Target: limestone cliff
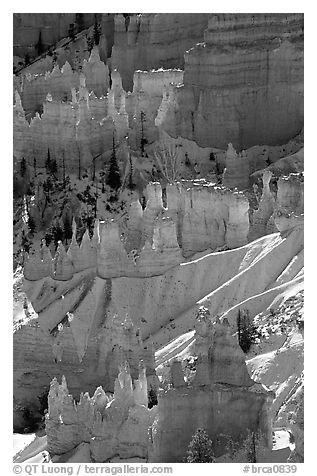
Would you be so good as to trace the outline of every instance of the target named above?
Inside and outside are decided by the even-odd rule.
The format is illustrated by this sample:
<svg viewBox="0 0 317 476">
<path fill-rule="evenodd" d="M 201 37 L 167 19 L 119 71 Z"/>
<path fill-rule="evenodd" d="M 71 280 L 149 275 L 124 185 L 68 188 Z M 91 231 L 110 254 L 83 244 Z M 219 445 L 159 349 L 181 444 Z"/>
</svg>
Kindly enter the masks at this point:
<svg viewBox="0 0 317 476">
<path fill-rule="evenodd" d="M 161 67 L 166 68 L 184 68 L 184 52 L 203 39 L 203 32 L 207 25 L 208 14 L 176 13 L 144 13 L 139 15 L 133 14 L 125 17 L 121 14 L 115 15 L 114 44 L 112 50 L 111 62 L 113 67 L 119 71 L 123 79 L 123 85 L 126 90 L 132 91 L 132 80 L 134 71 L 156 69 Z"/>
<path fill-rule="evenodd" d="M 13 13 L 13 49 L 14 55 L 24 57 L 27 53 L 31 58 L 40 55 L 38 47 L 39 38 L 41 39 L 42 49 L 46 50 L 57 42 L 62 38 L 68 36 L 70 25 L 80 22 L 82 28 L 86 28 L 94 23 L 94 13 L 88 13 L 76 14 L 74 13 Z M 82 16 L 79 19 L 78 15 Z"/>
<path fill-rule="evenodd" d="M 113 395 L 106 395 L 102 387 L 98 387 L 91 398 L 87 392 L 81 395 L 78 403 L 74 402 L 73 397 L 69 395 L 65 377 L 63 377 L 61 386 L 55 378 L 51 383 L 48 399 L 49 406 L 46 421 L 46 428 L 48 448 L 51 454 L 59 455 L 67 452 L 84 442 L 89 443 L 91 459 L 95 462 L 105 462 L 116 456 L 123 460 L 137 457 L 148 461 L 148 430 L 154 417 L 155 411 L 147 409 L 147 384 L 144 366 L 140 366 L 139 378 L 133 384 L 127 365 L 121 365 L 119 374 L 115 382 Z"/>
<path fill-rule="evenodd" d="M 299 132 L 303 125 L 303 14 L 252 14 L 211 14 L 204 35 L 204 42 L 196 45 L 185 54 L 184 77 L 184 85 L 176 88 L 175 108 L 166 115 L 166 129 L 169 133 L 168 115 L 173 113 L 176 124 L 176 134 L 194 140 L 201 146 L 205 147 L 209 146 L 225 148 L 230 141 L 235 148 L 240 150 L 258 144 L 280 144 L 288 140 Z"/>
<path fill-rule="evenodd" d="M 228 318 L 232 327 L 236 326 L 236 318 L 239 308 L 252 310 L 262 310 L 266 302 L 269 307 L 281 286 L 287 291 L 289 283 L 295 278 L 300 286 L 303 251 L 303 241 L 302 230 L 298 227 L 288 231 L 282 236 L 278 233 L 263 237 L 254 242 L 233 250 L 198 255 L 195 259 L 176 266 L 159 276 L 147 277 L 125 277 L 105 279 L 96 276 L 96 268 L 89 268 L 74 274 L 73 278 L 67 281 L 58 281 L 49 276 L 36 280 L 25 280 L 25 291 L 38 316 L 29 322 L 25 322 L 14 334 L 14 391 L 18 401 L 34 400 L 49 383 L 48 375 L 66 375 L 73 395 L 77 395 L 82 387 L 93 390 L 97 380 L 108 389 L 110 384 L 106 369 L 112 353 L 108 354 L 110 333 L 119 334 L 114 330 L 103 332 L 104 327 L 110 326 L 114 315 L 118 315 L 118 322 L 124 322 L 127 313 L 138 330 L 139 327 L 146 351 L 134 345 L 133 355 L 144 355 L 151 350 L 151 341 L 155 350 L 183 333 L 192 330 L 198 306 L 205 305 L 213 316 L 220 315 L 232 308 Z M 147 364 L 149 377 L 151 366 L 146 357 L 142 357 Z M 122 348 L 129 348 L 120 344 L 116 347 L 120 355 Z M 35 271 L 40 260 L 40 254 L 35 263 Z M 103 350 L 103 338 L 107 344 Z M 103 336 L 100 341 L 96 337 Z"/>
<path fill-rule="evenodd" d="M 95 45 L 90 54 L 88 60 L 84 59 L 80 72 L 72 69 L 70 64 L 67 60 L 60 68 L 57 63 L 51 71 L 48 71 L 44 74 L 33 74 L 28 73 L 20 77 L 20 82 L 16 81 L 16 85 L 20 93 L 23 107 L 27 115 L 33 115 L 39 111 L 48 94 L 52 96 L 53 100 L 59 100 L 64 102 L 72 100 L 72 88 L 80 89 L 81 81 L 81 74 L 85 77 L 87 88 L 89 92 L 93 91 L 99 97 L 106 94 L 109 87 L 109 71 L 108 67 L 104 62 L 100 60 L 99 49 Z"/>
<path fill-rule="evenodd" d="M 206 332 L 201 333 L 201 324 L 199 322 L 200 346 L 196 348 L 198 352 L 202 348 L 202 343 L 208 350 L 208 356 L 200 353 L 196 366 L 196 374 L 191 384 L 186 384 L 184 378 L 181 378 L 181 366 L 176 373 L 172 365 L 172 387 L 168 390 L 159 394 L 159 400 L 156 418 L 152 428 L 153 449 L 150 461 L 161 462 L 183 462 L 186 455 L 186 449 L 197 428 L 205 428 L 213 443 L 214 455 L 219 456 L 225 452 L 228 439 L 235 441 L 241 440 L 248 430 L 253 431 L 260 431 L 266 436 L 266 443 L 269 447 L 271 443 L 271 429 L 270 406 L 273 396 L 273 392 L 268 392 L 266 388 L 258 385 L 249 377 L 243 355 L 236 338 L 231 337 L 228 322 L 221 323 L 217 322 L 207 328 Z"/>
</svg>

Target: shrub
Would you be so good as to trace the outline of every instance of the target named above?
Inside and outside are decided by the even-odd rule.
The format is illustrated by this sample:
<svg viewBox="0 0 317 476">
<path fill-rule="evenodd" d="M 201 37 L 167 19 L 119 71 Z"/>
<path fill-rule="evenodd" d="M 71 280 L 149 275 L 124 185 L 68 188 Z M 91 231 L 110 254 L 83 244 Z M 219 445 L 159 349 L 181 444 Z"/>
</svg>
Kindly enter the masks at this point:
<svg viewBox="0 0 317 476">
<path fill-rule="evenodd" d="M 210 440 L 206 431 L 202 428 L 198 428 L 193 436 L 191 441 L 188 447 L 187 454 L 187 463 L 210 463 L 214 462 L 214 457 L 212 445 L 212 441 Z"/>
</svg>

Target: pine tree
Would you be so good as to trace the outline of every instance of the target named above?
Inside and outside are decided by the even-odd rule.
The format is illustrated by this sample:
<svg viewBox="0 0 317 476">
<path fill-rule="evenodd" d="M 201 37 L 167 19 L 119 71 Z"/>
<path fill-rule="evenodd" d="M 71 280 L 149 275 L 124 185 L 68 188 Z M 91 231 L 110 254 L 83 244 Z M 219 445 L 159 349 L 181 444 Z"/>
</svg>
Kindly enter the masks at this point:
<svg viewBox="0 0 317 476">
<path fill-rule="evenodd" d="M 65 187 L 65 181 L 66 177 L 65 170 L 65 162 L 64 151 L 63 153 L 62 163 L 63 177 L 63 187 Z"/>
<path fill-rule="evenodd" d="M 198 428 L 193 436 L 191 441 L 188 447 L 187 454 L 187 463 L 212 463 L 214 460 L 213 450 L 212 446 L 212 442 L 209 438 L 207 433 L 203 428 Z"/>
<path fill-rule="evenodd" d="M 39 57 L 42 53 L 43 53 L 45 48 L 44 47 L 43 43 L 42 42 L 42 34 L 40 30 L 38 42 L 36 45 L 37 53 Z"/>
<path fill-rule="evenodd" d="M 63 230 L 64 238 L 66 242 L 72 238 L 72 224 L 68 215 L 66 215 L 66 218 L 65 218 Z"/>
<path fill-rule="evenodd" d="M 114 190 L 116 191 L 120 188 L 121 184 L 120 172 L 119 169 L 116 157 L 116 153 L 114 135 L 113 137 L 113 143 L 112 152 L 110 160 L 110 166 L 108 175 L 106 183 Z"/>
<path fill-rule="evenodd" d="M 74 40 L 75 38 L 75 28 L 74 23 L 70 23 L 69 26 L 68 35 L 71 40 Z"/>
<path fill-rule="evenodd" d="M 35 156 L 33 160 L 34 174 L 34 179 L 36 178 L 37 174 L 37 170 L 36 166 L 37 167 L 36 160 Z"/>
<path fill-rule="evenodd" d="M 20 173 L 21 177 L 24 177 L 26 172 L 26 162 L 24 156 L 21 160 L 20 167 Z"/>
<path fill-rule="evenodd" d="M 28 238 L 25 234 L 24 230 L 22 231 L 21 244 L 21 248 L 23 252 L 29 253 L 31 244 Z"/>
<path fill-rule="evenodd" d="M 238 338 L 239 344 L 244 353 L 248 353 L 253 343 L 255 343 L 258 336 L 258 332 L 256 327 L 246 311 L 242 313 L 239 309 L 237 320 Z"/>
<path fill-rule="evenodd" d="M 93 37 L 89 37 L 86 35 L 87 48 L 89 53 L 90 53 L 94 45 L 94 41 Z"/>
<path fill-rule="evenodd" d="M 135 186 L 133 182 L 133 167 L 131 155 L 130 153 L 129 155 L 130 170 L 129 177 L 128 187 L 130 190 L 134 190 L 135 188 Z"/>
<path fill-rule="evenodd" d="M 150 409 L 154 406 L 158 404 L 157 394 L 156 394 L 155 390 L 151 387 L 148 393 L 148 408 Z"/>
<path fill-rule="evenodd" d="M 101 33 L 100 31 L 100 27 L 98 23 L 97 24 L 97 19 L 95 16 L 95 21 L 93 31 L 93 40 L 95 45 L 99 45 Z"/>
<path fill-rule="evenodd" d="M 141 126 L 141 139 L 140 143 L 141 153 L 142 157 L 144 157 L 145 150 L 145 146 L 148 142 L 146 138 L 145 139 L 144 128 L 144 123 L 146 119 L 146 116 L 144 112 L 142 110 L 140 114 Z"/>
<path fill-rule="evenodd" d="M 32 216 L 29 215 L 27 225 L 28 223 L 28 227 L 31 234 L 33 235 L 35 231 L 36 227 L 35 222 Z"/>
<path fill-rule="evenodd" d="M 52 159 L 50 162 L 50 167 L 49 169 L 51 174 L 54 175 L 56 174 L 58 169 L 57 168 L 57 163 L 55 159 Z"/>
<path fill-rule="evenodd" d="M 47 157 L 45 163 L 46 172 L 48 173 L 50 172 L 51 162 L 50 155 L 50 151 L 48 147 Z"/>
<path fill-rule="evenodd" d="M 55 246 L 56 249 L 59 241 L 63 241 L 64 235 L 63 229 L 61 227 L 59 223 L 57 223 L 54 227 L 53 225 L 52 232 L 53 239 Z"/>
</svg>

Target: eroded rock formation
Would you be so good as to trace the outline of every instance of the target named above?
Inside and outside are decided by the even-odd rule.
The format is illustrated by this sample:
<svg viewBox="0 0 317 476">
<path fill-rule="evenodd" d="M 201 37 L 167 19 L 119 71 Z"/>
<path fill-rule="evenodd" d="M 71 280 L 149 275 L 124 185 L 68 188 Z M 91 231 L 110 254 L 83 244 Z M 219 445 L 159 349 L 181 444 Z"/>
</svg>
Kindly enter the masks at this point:
<svg viewBox="0 0 317 476">
<path fill-rule="evenodd" d="M 175 88 L 176 98 L 173 100 L 175 107 L 171 107 L 166 116 L 166 127 L 161 125 L 168 132 L 194 140 L 201 146 L 205 147 L 209 146 L 225 148 L 230 141 L 235 148 L 240 150 L 258 144 L 281 144 L 297 134 L 303 126 L 303 14 L 286 14 L 241 14 L 215 14 L 209 16 L 208 26 L 204 34 L 204 42 L 196 45 L 185 54 L 184 85 Z M 170 131 L 168 117 L 171 113 L 174 117 L 174 130 Z"/>
<path fill-rule="evenodd" d="M 161 67 L 166 68 L 183 68 L 185 51 L 203 39 L 203 32 L 207 25 L 208 19 L 208 14 L 176 13 L 172 14 L 160 13 L 145 13 L 137 15 L 133 14 L 125 18 L 122 14 L 116 14 L 115 19 L 114 44 L 112 50 L 111 62 L 114 68 L 118 69 L 123 79 L 124 89 L 132 91 L 132 80 L 134 71 L 156 69 Z"/>
<path fill-rule="evenodd" d="M 81 27 L 86 28 L 94 23 L 94 13 L 84 13 L 80 14 L 70 13 L 13 13 L 14 28 L 13 47 L 14 55 L 22 57 L 28 54 L 32 57 L 37 57 L 39 53 L 37 45 L 41 34 L 42 48 L 46 49 L 57 42 L 62 38 L 68 36 L 70 24 L 74 24 L 79 22 L 78 14 L 80 15 Z"/>
<path fill-rule="evenodd" d="M 46 428 L 48 447 L 49 452 L 56 455 L 66 453 L 82 443 L 89 443 L 91 460 L 95 462 L 106 462 L 115 457 L 125 460 L 138 457 L 147 462 L 148 458 L 148 430 L 154 418 L 155 409 L 149 410 L 147 406 L 148 402 L 147 381 L 144 367 L 140 366 L 139 378 L 133 382 L 127 365 L 121 365 L 119 374 L 115 381 L 113 396 L 105 393 L 102 387 L 98 387 L 91 398 L 88 393 L 81 393 L 79 402 L 75 403 L 68 391 L 65 376 L 60 386 L 55 378 L 51 383 L 48 399 L 49 406 L 46 421 Z"/>
<path fill-rule="evenodd" d="M 229 325 L 226 321 L 211 323 L 206 319 L 198 324 L 199 345 L 195 346 L 199 355 L 196 365 L 196 373 L 192 383 L 188 385 L 181 376 L 181 367 L 172 365 L 171 379 L 172 388 L 159 394 L 159 400 L 157 412 L 152 431 L 153 445 L 153 453 L 150 461 L 161 462 L 183 462 L 186 455 L 186 449 L 197 428 L 205 428 L 212 441 L 215 455 L 219 456 L 225 452 L 228 439 L 235 441 L 240 440 L 250 431 L 260 431 L 266 436 L 266 443 L 269 447 L 271 443 L 271 427 L 270 406 L 273 396 L 265 387 L 257 384 L 249 377 L 243 355 L 236 338 L 232 337 Z"/>
</svg>

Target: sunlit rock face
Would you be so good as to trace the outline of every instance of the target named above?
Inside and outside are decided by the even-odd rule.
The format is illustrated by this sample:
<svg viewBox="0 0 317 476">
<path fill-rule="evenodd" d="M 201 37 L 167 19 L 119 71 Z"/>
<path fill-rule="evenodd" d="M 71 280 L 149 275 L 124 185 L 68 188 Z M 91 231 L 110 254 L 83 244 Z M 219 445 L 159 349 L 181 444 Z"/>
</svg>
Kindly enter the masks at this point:
<svg viewBox="0 0 317 476">
<path fill-rule="evenodd" d="M 183 462 L 186 457 L 186 450 L 197 428 L 205 428 L 213 443 L 215 456 L 219 456 L 226 452 L 226 443 L 228 437 L 235 441 L 241 441 L 248 431 L 261 431 L 266 439 L 266 443 L 269 447 L 271 440 L 270 406 L 273 398 L 273 392 L 269 392 L 264 386 L 255 383 L 250 377 L 247 370 L 243 353 L 235 337 L 231 336 L 230 327 L 227 321 L 210 323 L 210 313 L 208 318 L 198 320 L 196 327 L 197 342 L 196 351 L 198 358 L 196 366 L 196 373 L 190 384 L 186 384 L 181 375 L 181 367 L 173 365 L 171 370 L 172 388 L 159 394 L 159 399 L 157 415 L 152 428 L 153 450 L 150 461 L 161 462 Z"/>
<path fill-rule="evenodd" d="M 262 177 L 263 187 L 262 191 L 262 195 L 258 205 L 258 209 L 254 212 L 253 216 L 252 225 L 249 236 L 250 241 L 254 240 L 264 235 L 269 231 L 270 233 L 277 230 L 268 230 L 269 221 L 272 216 L 274 209 L 275 204 L 275 200 L 273 195 L 270 189 L 270 181 L 272 177 L 272 172 L 269 170 L 265 170 Z"/>
<path fill-rule="evenodd" d="M 245 14 L 211 14 L 204 35 L 204 42 L 196 45 L 185 54 L 184 85 L 175 88 L 174 104 L 166 118 L 166 131 L 169 132 L 169 114 L 173 114 L 176 122 L 176 134 L 194 140 L 202 147 L 210 146 L 225 148 L 230 141 L 236 149 L 240 150 L 258 144 L 281 144 L 297 134 L 303 126 L 303 14 Z"/>
<path fill-rule="evenodd" d="M 208 248 L 215 249 L 224 245 L 229 248 L 241 246 L 247 242 L 247 236 L 249 228 L 249 219 L 248 215 L 249 203 L 245 196 L 237 192 L 233 192 L 225 188 L 209 184 L 203 181 L 189 182 L 184 181 L 180 184 L 167 185 L 167 196 L 168 212 L 177 225 L 178 240 L 181 244 L 184 256 L 189 256 L 194 253 Z"/>
<path fill-rule="evenodd" d="M 207 26 L 208 14 L 164 13 L 144 13 L 138 15 L 132 14 L 125 18 L 122 14 L 115 15 L 114 44 L 112 50 L 111 63 L 114 68 L 118 69 L 123 79 L 124 90 L 132 91 L 133 85 L 132 81 L 134 70 L 148 70 L 160 68 L 183 68 L 185 51 L 194 46 L 197 42 L 202 41 L 204 30 Z"/>
<path fill-rule="evenodd" d="M 80 400 L 76 404 L 68 390 L 65 377 L 61 378 L 63 384 L 59 385 L 56 379 L 52 380 L 48 397 L 48 413 L 46 417 L 46 428 L 48 448 L 51 454 L 58 455 L 66 453 L 84 442 L 90 445 L 90 452 L 91 460 L 95 462 L 104 462 L 116 456 L 120 460 L 138 458 L 148 461 L 148 429 L 151 425 L 155 414 L 155 409 L 151 410 L 147 408 L 148 403 L 146 371 L 141 361 L 138 379 L 133 382 L 130 374 L 129 367 L 125 364 L 121 364 L 118 376 L 115 380 L 113 395 L 106 394 L 102 387 L 97 388 L 91 398 L 88 393 L 81 393 Z"/>
<path fill-rule="evenodd" d="M 273 217 L 275 225 L 280 232 L 281 232 L 294 227 L 303 222 L 304 218 L 304 177 L 302 173 L 297 174 L 291 174 L 288 176 L 281 176 L 277 183 L 277 190 L 276 201 L 274 209 Z"/>
</svg>

